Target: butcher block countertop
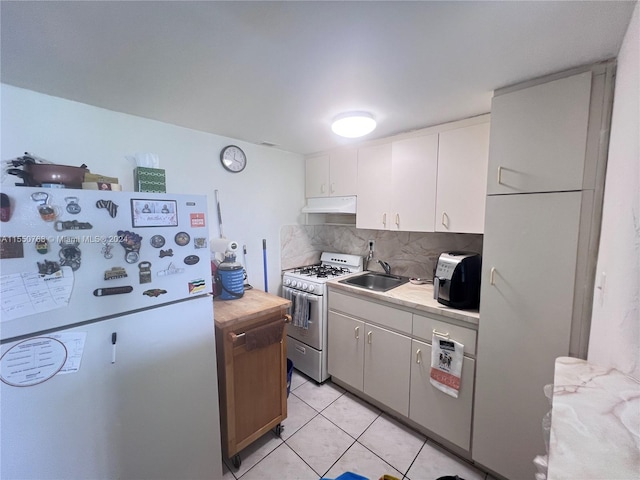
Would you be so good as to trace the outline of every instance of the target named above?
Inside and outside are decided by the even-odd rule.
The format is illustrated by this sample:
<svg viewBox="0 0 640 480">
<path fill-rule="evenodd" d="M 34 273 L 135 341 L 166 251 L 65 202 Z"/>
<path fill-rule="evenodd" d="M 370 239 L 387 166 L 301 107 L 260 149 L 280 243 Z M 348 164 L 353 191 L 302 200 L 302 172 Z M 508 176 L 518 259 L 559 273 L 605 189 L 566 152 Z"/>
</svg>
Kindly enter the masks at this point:
<svg viewBox="0 0 640 480">
<path fill-rule="evenodd" d="M 249 290 L 245 290 L 244 295 L 240 299 L 228 300 L 214 299 L 214 318 L 216 327 L 224 329 L 232 328 L 240 324 L 244 325 L 252 320 L 280 312 L 284 312 L 291 302 L 283 298 L 253 288 Z"/>
</svg>

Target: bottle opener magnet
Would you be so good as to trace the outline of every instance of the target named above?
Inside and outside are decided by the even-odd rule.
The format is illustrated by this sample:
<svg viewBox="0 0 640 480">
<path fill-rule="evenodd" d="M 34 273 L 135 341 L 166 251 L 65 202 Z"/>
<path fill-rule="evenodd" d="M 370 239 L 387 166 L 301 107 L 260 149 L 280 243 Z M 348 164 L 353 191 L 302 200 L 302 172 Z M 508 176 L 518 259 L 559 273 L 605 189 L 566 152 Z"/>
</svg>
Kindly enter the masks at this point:
<svg viewBox="0 0 640 480">
<path fill-rule="evenodd" d="M 39 204 L 37 208 L 39 213 L 42 220 L 49 222 L 53 221 L 57 219 L 60 213 L 60 209 L 57 207 L 49 204 L 49 195 L 44 192 L 36 192 L 31 195 L 32 200 Z"/>
<path fill-rule="evenodd" d="M 142 237 L 141 236 L 130 231 L 125 231 L 119 230 L 117 234 L 121 244 L 125 250 L 125 262 L 132 264 L 137 262 L 139 258 L 139 249 L 140 251 Z"/>
<path fill-rule="evenodd" d="M 139 275 L 139 283 L 142 284 L 151 283 L 152 280 L 151 275 L 151 263 L 147 261 L 142 261 L 144 262 L 140 262 L 138 266 L 140 270 Z"/>
<path fill-rule="evenodd" d="M 70 266 L 74 272 L 75 271 L 80 268 L 81 262 L 81 250 L 78 248 L 79 242 L 76 238 L 68 237 L 64 237 L 60 242 L 61 249 L 59 253 L 60 261 L 60 266 Z"/>
<path fill-rule="evenodd" d="M 78 203 L 80 198 L 76 197 L 65 197 L 65 201 L 67 202 L 66 211 L 71 214 L 76 214 L 80 213 L 81 209 L 80 205 Z"/>
</svg>

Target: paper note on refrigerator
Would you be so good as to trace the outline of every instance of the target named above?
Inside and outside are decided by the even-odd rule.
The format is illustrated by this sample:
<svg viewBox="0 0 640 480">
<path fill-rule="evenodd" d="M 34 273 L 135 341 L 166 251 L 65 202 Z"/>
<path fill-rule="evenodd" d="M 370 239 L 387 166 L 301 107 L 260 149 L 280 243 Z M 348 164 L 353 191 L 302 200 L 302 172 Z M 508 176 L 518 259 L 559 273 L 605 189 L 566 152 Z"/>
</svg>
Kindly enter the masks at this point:
<svg viewBox="0 0 640 480">
<path fill-rule="evenodd" d="M 63 343 L 67 351 L 67 357 L 65 363 L 57 374 L 58 375 L 73 373 L 79 371 L 84 349 L 86 337 L 86 332 L 60 332 L 46 335 Z"/>
<path fill-rule="evenodd" d="M 54 278 L 45 277 L 36 272 L 19 273 L 0 276 L 0 302 L 2 315 L 0 321 L 7 321 L 67 306 L 73 289 L 74 275 L 72 268 L 65 266 L 61 268 L 62 275 Z"/>
</svg>

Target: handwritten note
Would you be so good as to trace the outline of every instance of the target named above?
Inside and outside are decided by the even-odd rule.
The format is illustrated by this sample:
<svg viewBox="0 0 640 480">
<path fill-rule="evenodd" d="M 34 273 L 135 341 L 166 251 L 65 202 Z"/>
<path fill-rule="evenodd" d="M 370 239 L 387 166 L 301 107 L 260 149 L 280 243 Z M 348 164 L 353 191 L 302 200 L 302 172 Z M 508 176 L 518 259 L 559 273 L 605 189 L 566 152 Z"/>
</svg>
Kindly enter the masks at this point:
<svg viewBox="0 0 640 480">
<path fill-rule="evenodd" d="M 71 267 L 61 267 L 62 275 L 54 278 L 48 278 L 36 273 L 19 273 L 0 276 L 0 302 L 2 315 L 0 321 L 11 320 L 67 306 L 73 289 L 74 275 Z"/>
</svg>

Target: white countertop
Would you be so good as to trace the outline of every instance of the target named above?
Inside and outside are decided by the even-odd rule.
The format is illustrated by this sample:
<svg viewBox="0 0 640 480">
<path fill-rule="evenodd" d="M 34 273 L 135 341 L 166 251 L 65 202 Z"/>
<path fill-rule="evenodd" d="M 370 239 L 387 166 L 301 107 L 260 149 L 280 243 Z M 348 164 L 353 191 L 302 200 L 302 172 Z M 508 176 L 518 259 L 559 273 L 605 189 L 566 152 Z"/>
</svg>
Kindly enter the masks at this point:
<svg viewBox="0 0 640 480">
<path fill-rule="evenodd" d="M 605 369 L 575 358 L 561 357 L 556 360 L 547 480 L 640 479 L 640 382 L 614 369 Z"/>
<path fill-rule="evenodd" d="M 331 280 L 326 283 L 330 288 L 347 292 L 405 307 L 454 319 L 473 325 L 477 326 L 479 322 L 479 314 L 478 310 L 461 310 L 448 307 L 437 302 L 433 297 L 433 284 L 428 284 L 416 285 L 408 283 L 384 292 L 378 292 L 341 283 L 338 282 L 346 277 L 342 277 L 338 280 Z"/>
</svg>

